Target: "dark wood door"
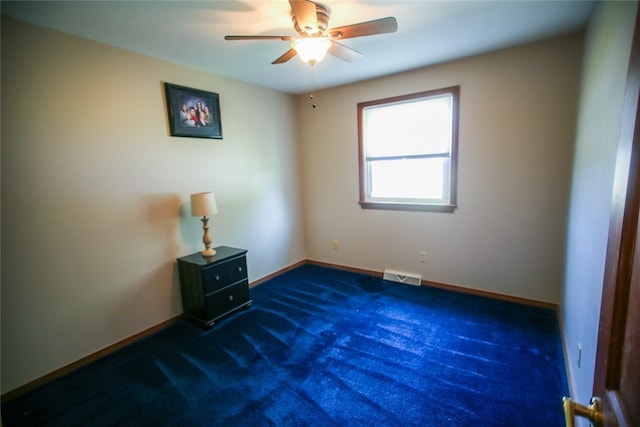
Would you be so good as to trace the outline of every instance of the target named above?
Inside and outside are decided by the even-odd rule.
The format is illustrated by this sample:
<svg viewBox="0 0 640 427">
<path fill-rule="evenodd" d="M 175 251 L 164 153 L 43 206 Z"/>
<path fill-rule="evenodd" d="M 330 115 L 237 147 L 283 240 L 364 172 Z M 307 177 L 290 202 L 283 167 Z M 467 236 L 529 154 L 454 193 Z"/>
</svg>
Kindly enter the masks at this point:
<svg viewBox="0 0 640 427">
<path fill-rule="evenodd" d="M 639 160 L 640 142 L 639 98 L 640 88 L 640 8 L 636 18 L 625 97 L 621 133 L 617 158 L 601 310 L 593 394 L 601 399 L 605 426 L 640 426 L 640 234 L 639 230 L 640 180 Z"/>
</svg>

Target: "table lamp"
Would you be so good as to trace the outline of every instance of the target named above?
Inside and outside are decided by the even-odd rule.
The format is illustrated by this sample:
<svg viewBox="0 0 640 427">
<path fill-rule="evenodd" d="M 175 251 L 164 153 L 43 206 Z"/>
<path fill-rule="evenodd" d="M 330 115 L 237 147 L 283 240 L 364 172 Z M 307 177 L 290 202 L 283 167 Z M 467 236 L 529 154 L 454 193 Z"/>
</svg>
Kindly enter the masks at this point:
<svg viewBox="0 0 640 427">
<path fill-rule="evenodd" d="M 216 254 L 215 250 L 211 248 L 212 240 L 208 232 L 209 228 L 208 224 L 209 216 L 217 214 L 217 207 L 214 194 L 211 192 L 204 192 L 198 193 L 191 194 L 191 215 L 193 216 L 202 217 L 201 220 L 203 224 L 204 235 L 202 240 L 205 246 L 205 250 L 199 253 L 205 257 L 210 257 Z"/>
</svg>

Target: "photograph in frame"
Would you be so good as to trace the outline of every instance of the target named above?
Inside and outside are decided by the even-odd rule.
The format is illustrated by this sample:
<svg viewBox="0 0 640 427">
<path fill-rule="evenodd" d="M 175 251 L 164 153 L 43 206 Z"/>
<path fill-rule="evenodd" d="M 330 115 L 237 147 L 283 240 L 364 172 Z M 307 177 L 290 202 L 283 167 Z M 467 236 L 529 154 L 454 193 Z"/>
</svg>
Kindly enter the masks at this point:
<svg viewBox="0 0 640 427">
<path fill-rule="evenodd" d="M 209 92 L 164 82 L 167 106 L 170 132 L 171 136 L 178 136 L 204 138 L 222 139 L 222 132 L 219 96 L 217 93 Z"/>
</svg>

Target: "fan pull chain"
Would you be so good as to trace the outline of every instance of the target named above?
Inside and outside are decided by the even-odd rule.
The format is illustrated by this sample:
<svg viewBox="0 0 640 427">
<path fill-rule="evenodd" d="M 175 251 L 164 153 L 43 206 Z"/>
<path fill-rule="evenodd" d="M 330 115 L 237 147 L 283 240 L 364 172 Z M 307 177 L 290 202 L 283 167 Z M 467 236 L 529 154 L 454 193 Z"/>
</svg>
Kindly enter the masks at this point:
<svg viewBox="0 0 640 427">
<path fill-rule="evenodd" d="M 314 100 L 315 94 L 314 96 L 315 88 L 315 68 L 312 64 L 311 69 L 312 73 L 311 74 L 311 92 L 309 97 L 312 104 L 312 108 L 314 108 L 315 109 L 317 105 L 316 104 Z"/>
</svg>

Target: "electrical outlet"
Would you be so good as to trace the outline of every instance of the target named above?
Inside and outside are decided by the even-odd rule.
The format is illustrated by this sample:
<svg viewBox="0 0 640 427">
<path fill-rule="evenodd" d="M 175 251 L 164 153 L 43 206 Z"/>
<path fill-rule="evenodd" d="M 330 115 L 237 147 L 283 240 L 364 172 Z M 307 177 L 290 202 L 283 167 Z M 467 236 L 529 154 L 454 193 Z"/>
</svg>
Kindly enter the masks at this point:
<svg viewBox="0 0 640 427">
<path fill-rule="evenodd" d="M 577 346 L 577 357 L 576 355 L 577 363 L 577 367 L 580 368 L 581 366 L 582 351 L 582 347 L 580 343 L 578 343 Z"/>
<path fill-rule="evenodd" d="M 332 248 L 335 250 L 338 250 L 339 248 L 339 241 L 337 240 L 333 240 L 332 244 Z"/>
<path fill-rule="evenodd" d="M 420 251 L 419 254 L 419 258 L 420 262 L 426 263 L 427 261 L 427 255 L 426 251 Z"/>
</svg>

